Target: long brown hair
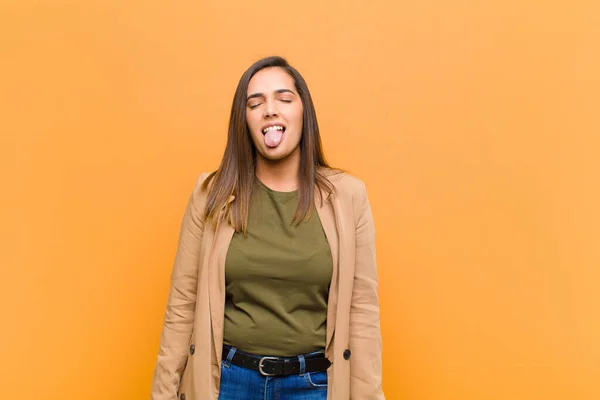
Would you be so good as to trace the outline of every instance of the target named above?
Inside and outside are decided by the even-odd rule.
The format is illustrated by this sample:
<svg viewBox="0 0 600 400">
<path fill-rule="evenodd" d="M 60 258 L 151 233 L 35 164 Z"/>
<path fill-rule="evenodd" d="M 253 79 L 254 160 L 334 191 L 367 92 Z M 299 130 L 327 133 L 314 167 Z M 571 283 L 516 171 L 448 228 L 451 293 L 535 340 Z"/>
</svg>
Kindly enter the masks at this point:
<svg viewBox="0 0 600 400">
<path fill-rule="evenodd" d="M 303 128 L 299 145 L 301 156 L 299 172 L 298 205 L 293 217 L 293 222 L 299 223 L 303 220 L 308 220 L 314 210 L 315 188 L 319 191 L 321 201 L 333 191 L 333 186 L 323 173 L 330 168 L 324 157 L 315 109 L 308 87 L 302 75 L 283 58 L 275 56 L 259 60 L 246 70 L 239 81 L 232 103 L 226 148 L 219 168 L 206 179 L 202 187 L 203 190 L 209 189 L 204 215 L 207 220 L 211 218 L 215 225 L 220 217 L 224 217 L 240 233 L 247 234 L 249 205 L 255 178 L 256 150 L 246 122 L 247 88 L 252 77 L 260 70 L 272 67 L 280 67 L 292 77 L 303 105 Z M 235 200 L 230 203 L 228 198 L 235 195 Z"/>
</svg>

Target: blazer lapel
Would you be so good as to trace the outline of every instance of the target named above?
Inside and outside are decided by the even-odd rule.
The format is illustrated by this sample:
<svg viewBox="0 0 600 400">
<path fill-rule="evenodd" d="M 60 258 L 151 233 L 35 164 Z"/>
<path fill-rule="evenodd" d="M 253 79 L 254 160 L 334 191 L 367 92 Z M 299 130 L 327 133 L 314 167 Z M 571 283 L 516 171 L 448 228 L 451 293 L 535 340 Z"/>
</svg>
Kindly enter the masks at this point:
<svg viewBox="0 0 600 400">
<path fill-rule="evenodd" d="M 331 198 L 333 196 L 329 196 L 322 203 L 319 199 L 315 198 L 316 209 L 331 250 L 333 265 L 332 277 L 328 297 L 326 346 L 325 350 L 328 351 L 333 335 L 335 328 L 339 281 L 339 238 L 335 212 Z"/>
<path fill-rule="evenodd" d="M 220 365 L 222 356 L 223 334 L 225 295 L 225 263 L 228 249 L 235 230 L 227 221 L 221 218 L 221 213 L 218 220 L 213 241 L 209 255 L 208 266 L 209 294 L 209 300 L 210 312 L 214 349 L 216 353 L 217 365 Z M 235 198 L 231 195 L 228 204 Z"/>
</svg>

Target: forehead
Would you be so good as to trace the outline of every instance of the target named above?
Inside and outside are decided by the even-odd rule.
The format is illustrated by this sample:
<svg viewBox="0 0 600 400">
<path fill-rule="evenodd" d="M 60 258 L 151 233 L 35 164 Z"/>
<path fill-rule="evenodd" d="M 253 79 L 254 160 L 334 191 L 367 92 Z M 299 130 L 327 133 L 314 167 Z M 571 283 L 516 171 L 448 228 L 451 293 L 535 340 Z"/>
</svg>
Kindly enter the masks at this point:
<svg viewBox="0 0 600 400">
<path fill-rule="evenodd" d="M 249 82 L 248 87 L 248 94 L 255 93 L 267 93 L 282 89 L 287 89 L 294 90 L 295 86 L 293 78 L 285 71 L 278 67 L 269 67 L 261 70 L 254 75 Z"/>
</svg>

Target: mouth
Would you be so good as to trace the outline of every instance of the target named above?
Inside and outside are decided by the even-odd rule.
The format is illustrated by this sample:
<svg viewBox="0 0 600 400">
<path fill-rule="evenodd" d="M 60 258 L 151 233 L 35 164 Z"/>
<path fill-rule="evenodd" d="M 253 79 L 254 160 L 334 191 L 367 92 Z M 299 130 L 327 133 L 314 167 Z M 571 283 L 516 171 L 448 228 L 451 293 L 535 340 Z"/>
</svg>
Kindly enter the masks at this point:
<svg viewBox="0 0 600 400">
<path fill-rule="evenodd" d="M 285 126 L 281 125 L 272 125 L 265 127 L 262 131 L 263 135 L 266 135 L 268 132 L 273 131 L 281 131 L 282 133 L 285 132 Z"/>
<path fill-rule="evenodd" d="M 281 143 L 286 127 L 282 125 L 277 124 L 273 124 L 263 128 L 262 132 L 264 137 L 264 142 L 267 147 L 271 148 L 275 148 Z"/>
</svg>

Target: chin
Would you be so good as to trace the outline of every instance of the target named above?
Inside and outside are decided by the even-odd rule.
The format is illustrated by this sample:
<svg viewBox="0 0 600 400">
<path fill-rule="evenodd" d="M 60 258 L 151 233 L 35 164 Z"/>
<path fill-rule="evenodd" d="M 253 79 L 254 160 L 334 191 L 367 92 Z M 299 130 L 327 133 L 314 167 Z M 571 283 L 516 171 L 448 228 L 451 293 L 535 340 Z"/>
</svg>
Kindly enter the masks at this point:
<svg viewBox="0 0 600 400">
<path fill-rule="evenodd" d="M 269 161 L 282 161 L 294 154 L 294 149 L 272 148 L 267 148 L 267 149 L 259 152 L 261 156 L 265 159 Z"/>
<path fill-rule="evenodd" d="M 261 156 L 267 160 L 272 161 L 280 161 L 285 159 L 292 153 L 290 152 L 268 152 L 265 154 L 261 154 Z"/>
</svg>

